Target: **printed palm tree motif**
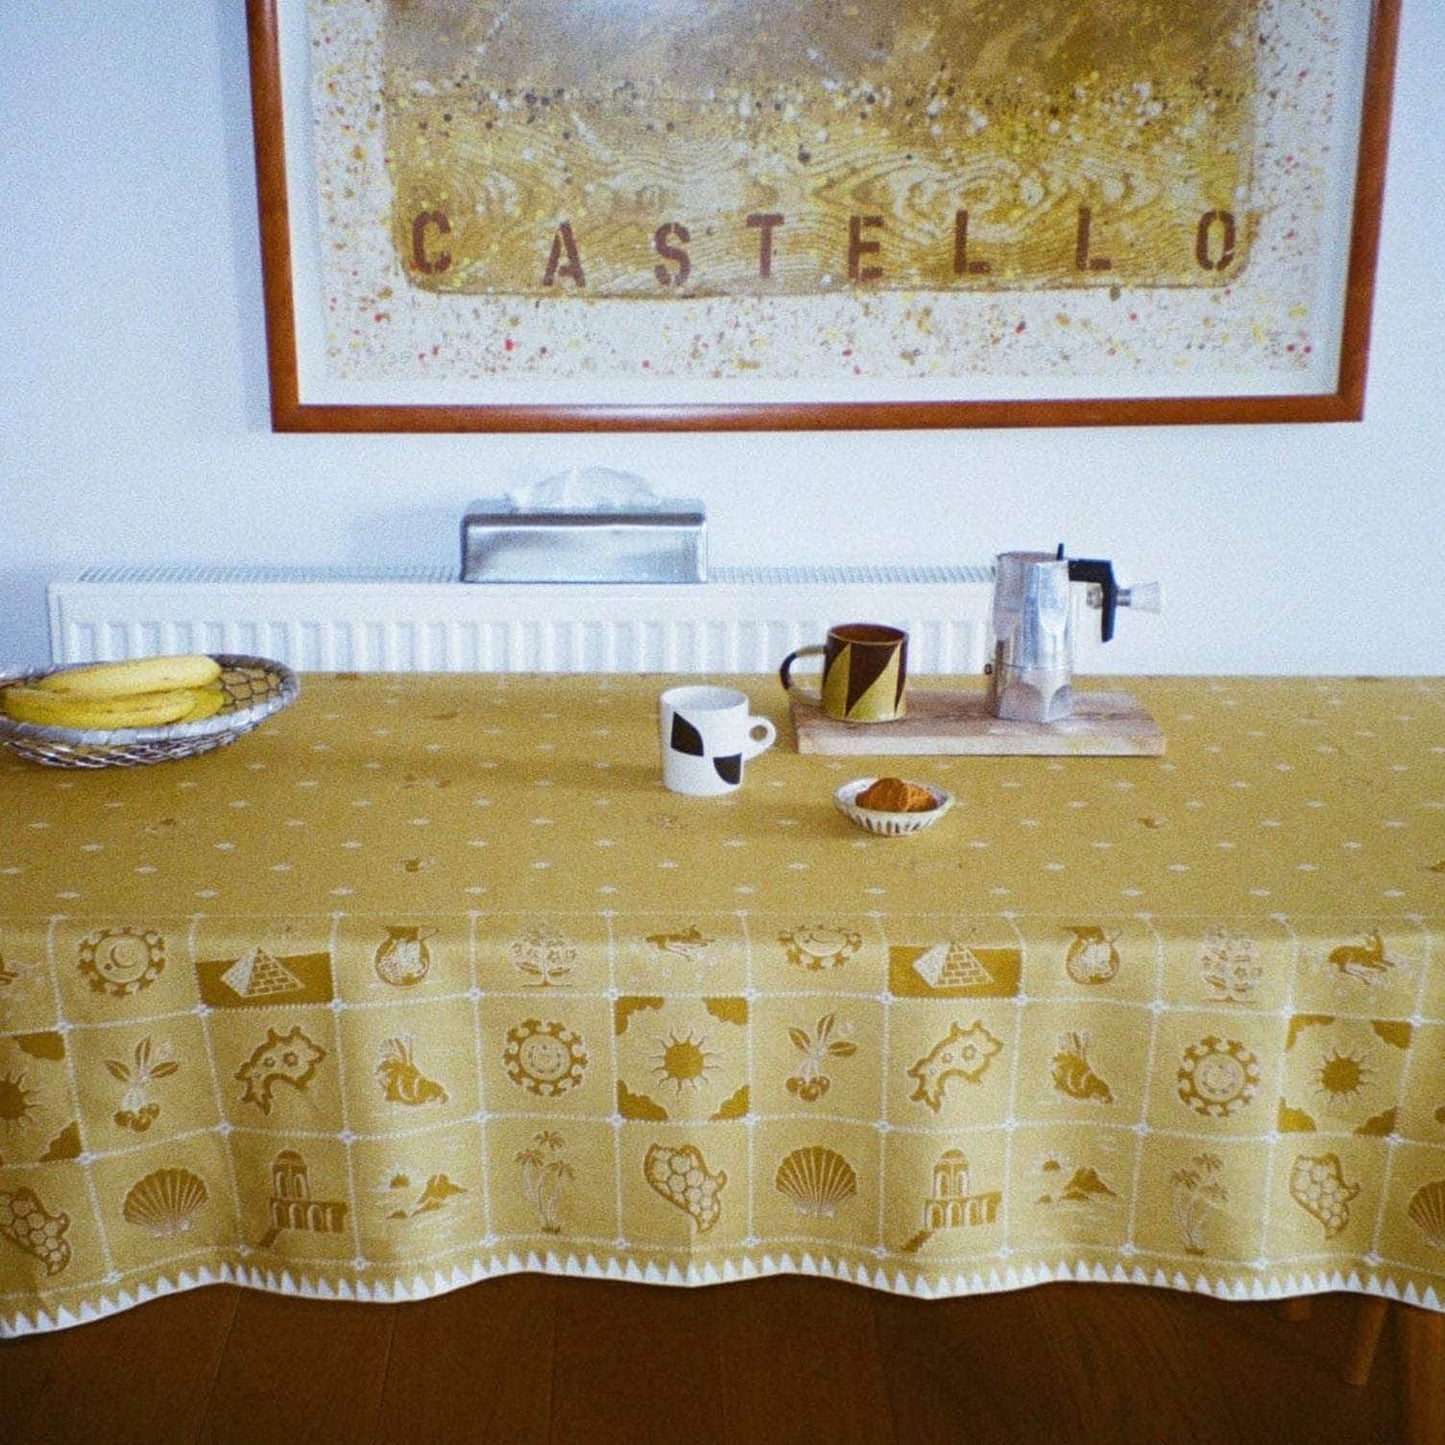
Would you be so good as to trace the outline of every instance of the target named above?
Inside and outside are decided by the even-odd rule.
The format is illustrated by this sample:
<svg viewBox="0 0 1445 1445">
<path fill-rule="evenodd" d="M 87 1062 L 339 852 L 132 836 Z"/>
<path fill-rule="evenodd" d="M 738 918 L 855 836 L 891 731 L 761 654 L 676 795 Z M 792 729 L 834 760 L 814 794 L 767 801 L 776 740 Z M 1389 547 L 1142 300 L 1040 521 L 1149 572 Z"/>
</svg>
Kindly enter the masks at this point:
<svg viewBox="0 0 1445 1445">
<path fill-rule="evenodd" d="M 542 1233 L 561 1233 L 560 1207 L 567 1186 L 574 1176 L 573 1167 L 561 1157 L 565 1142 L 556 1132 L 544 1131 L 535 1136 L 532 1146 L 516 1155 L 515 1161 L 522 1166 L 522 1185 L 524 1193 L 535 1209 Z"/>
<path fill-rule="evenodd" d="M 148 1035 L 136 1044 L 131 1062 L 107 1058 L 105 1065 L 111 1076 L 127 1086 L 113 1120 L 117 1126 L 139 1132 L 145 1132 L 159 1114 L 161 1106 L 149 1098 L 149 1088 L 154 1081 L 174 1075 L 181 1066 L 174 1059 L 172 1045 L 167 1041 L 156 1047 Z"/>
<path fill-rule="evenodd" d="M 1197 1255 L 1205 1253 L 1205 1228 L 1211 1210 L 1222 1209 L 1228 1200 L 1228 1190 L 1214 1178 L 1222 1169 L 1222 1160 L 1214 1154 L 1203 1153 L 1191 1160 L 1189 1166 L 1171 1175 L 1172 1207 L 1187 1253 Z"/>
<path fill-rule="evenodd" d="M 856 1053 L 856 1044 L 844 1038 L 834 1038 L 835 1014 L 829 1013 L 819 1019 L 812 1033 L 797 1027 L 789 1027 L 789 1035 L 794 1045 L 804 1056 L 797 1072 L 785 1081 L 788 1091 L 808 1102 L 815 1102 L 831 1088 L 831 1080 L 823 1071 L 829 1058 L 847 1058 Z"/>
<path fill-rule="evenodd" d="M 569 977 L 577 963 L 577 948 L 566 936 L 551 932 L 541 926 L 526 931 L 510 945 L 510 955 L 513 965 L 532 980 L 537 987 L 560 984 Z"/>
</svg>

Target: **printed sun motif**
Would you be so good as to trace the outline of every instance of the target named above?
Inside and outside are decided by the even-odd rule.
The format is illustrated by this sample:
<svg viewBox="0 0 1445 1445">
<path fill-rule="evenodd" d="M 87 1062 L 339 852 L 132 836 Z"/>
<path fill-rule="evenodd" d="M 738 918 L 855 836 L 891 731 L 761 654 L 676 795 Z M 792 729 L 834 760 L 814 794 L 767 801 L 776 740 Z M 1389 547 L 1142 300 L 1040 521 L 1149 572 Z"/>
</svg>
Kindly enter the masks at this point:
<svg viewBox="0 0 1445 1445">
<path fill-rule="evenodd" d="M 660 1083 L 672 1085 L 675 1094 L 680 1095 L 686 1086 L 696 1091 L 703 1087 L 716 1054 L 706 1048 L 706 1039 L 696 1037 L 690 1032 L 680 1038 L 674 1031 L 664 1040 L 659 1040 L 660 1052 L 656 1055 L 652 1070 Z"/>
<path fill-rule="evenodd" d="M 1359 1053 L 1337 1049 L 1320 1061 L 1317 1079 L 1318 1090 L 1332 1105 L 1348 1101 L 1368 1088 L 1373 1073 Z"/>
<path fill-rule="evenodd" d="M 155 932 L 128 927 L 97 930 L 83 940 L 78 949 L 78 967 L 94 991 L 107 993 L 114 997 L 127 997 L 147 987 L 155 981 L 166 967 L 166 950 L 164 938 Z"/>
<path fill-rule="evenodd" d="M 1257 1056 L 1238 1040 L 1224 1040 L 1211 1036 L 1190 1045 L 1184 1050 L 1176 1077 L 1178 1095 L 1181 1101 L 1196 1112 L 1207 1117 L 1222 1118 L 1237 1112 L 1253 1099 L 1259 1088 L 1260 1070 Z"/>
<path fill-rule="evenodd" d="M 513 1083 L 541 1097 L 555 1097 L 575 1087 L 582 1081 L 590 1058 L 580 1035 L 555 1021 L 544 1023 L 537 1019 L 528 1019 L 509 1030 L 503 1054 L 503 1066 Z"/>
<path fill-rule="evenodd" d="M 779 941 L 784 947 L 786 957 L 790 963 L 814 971 L 837 967 L 847 962 L 862 947 L 862 937 L 856 931 L 826 924 L 811 924 L 801 926 L 780 934 Z"/>
<path fill-rule="evenodd" d="M 26 1088 L 26 1074 L 22 1072 L 0 1076 L 0 1123 L 7 1135 L 32 1128 L 35 1122 L 37 1098 L 35 1091 Z"/>
</svg>

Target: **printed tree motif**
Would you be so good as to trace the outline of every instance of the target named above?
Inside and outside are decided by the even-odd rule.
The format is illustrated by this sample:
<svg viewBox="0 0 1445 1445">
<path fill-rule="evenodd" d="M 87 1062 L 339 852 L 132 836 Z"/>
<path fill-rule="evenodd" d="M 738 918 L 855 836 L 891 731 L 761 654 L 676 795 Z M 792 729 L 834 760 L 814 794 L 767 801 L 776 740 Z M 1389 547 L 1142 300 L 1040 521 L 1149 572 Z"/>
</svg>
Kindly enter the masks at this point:
<svg viewBox="0 0 1445 1445">
<path fill-rule="evenodd" d="M 577 961 L 577 949 L 566 936 L 550 932 L 542 927 L 527 930 L 511 944 L 510 954 L 513 965 L 532 979 L 538 987 L 560 984 L 572 973 Z"/>
<path fill-rule="evenodd" d="M 533 1146 L 517 1154 L 516 1160 L 522 1167 L 522 1185 L 524 1193 L 536 1211 L 542 1232 L 552 1234 L 561 1233 L 560 1206 L 567 1185 L 574 1177 L 573 1167 L 560 1157 L 565 1144 L 561 1136 L 551 1131 L 543 1131 L 535 1136 Z"/>
<path fill-rule="evenodd" d="M 812 1033 L 797 1027 L 789 1027 L 789 1035 L 794 1045 L 804 1056 L 796 1074 L 786 1079 L 787 1090 L 808 1102 L 815 1102 L 831 1088 L 831 1080 L 823 1071 L 829 1058 L 846 1058 L 856 1053 L 856 1044 L 849 1040 L 833 1037 L 836 1016 L 830 1012 L 819 1019 Z"/>
<path fill-rule="evenodd" d="M 1204 1230 L 1211 1210 L 1222 1209 L 1228 1200 L 1228 1191 L 1213 1177 L 1223 1169 L 1222 1161 L 1216 1154 L 1204 1153 L 1195 1157 L 1187 1168 L 1176 1171 L 1171 1177 L 1173 1212 L 1188 1254 L 1199 1255 L 1205 1254 Z"/>
</svg>

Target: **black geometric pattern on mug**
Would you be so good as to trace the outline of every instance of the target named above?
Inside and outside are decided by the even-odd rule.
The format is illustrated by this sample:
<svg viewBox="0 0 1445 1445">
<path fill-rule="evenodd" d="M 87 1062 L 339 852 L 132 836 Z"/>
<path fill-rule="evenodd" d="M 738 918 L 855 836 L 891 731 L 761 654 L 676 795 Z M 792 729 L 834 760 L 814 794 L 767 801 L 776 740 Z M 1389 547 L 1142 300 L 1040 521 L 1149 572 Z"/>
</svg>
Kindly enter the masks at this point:
<svg viewBox="0 0 1445 1445">
<path fill-rule="evenodd" d="M 705 743 L 699 730 L 680 716 L 673 715 L 669 744 L 672 750 L 681 754 L 701 758 L 706 757 Z M 712 759 L 714 768 L 722 780 L 733 786 L 740 785 L 742 774 L 742 753 L 718 756 Z"/>
<path fill-rule="evenodd" d="M 700 732 L 681 716 L 673 715 L 670 746 L 674 751 L 690 756 L 705 757 L 705 746 Z"/>
</svg>

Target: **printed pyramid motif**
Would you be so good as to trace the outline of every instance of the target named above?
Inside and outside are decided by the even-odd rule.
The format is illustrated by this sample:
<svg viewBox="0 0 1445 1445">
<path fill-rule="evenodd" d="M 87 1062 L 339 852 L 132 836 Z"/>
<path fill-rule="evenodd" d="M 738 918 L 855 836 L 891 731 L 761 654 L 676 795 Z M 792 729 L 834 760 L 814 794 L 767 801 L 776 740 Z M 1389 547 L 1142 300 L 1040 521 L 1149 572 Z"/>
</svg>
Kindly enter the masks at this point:
<svg viewBox="0 0 1445 1445">
<path fill-rule="evenodd" d="M 913 961 L 913 969 L 933 988 L 955 988 L 987 985 L 994 981 L 993 975 L 970 949 L 962 945 L 952 942 L 933 946 Z"/>
<path fill-rule="evenodd" d="M 258 946 L 251 949 L 236 960 L 221 976 L 221 981 L 240 997 L 252 998 L 304 991 L 304 984 L 272 955 Z"/>
</svg>

